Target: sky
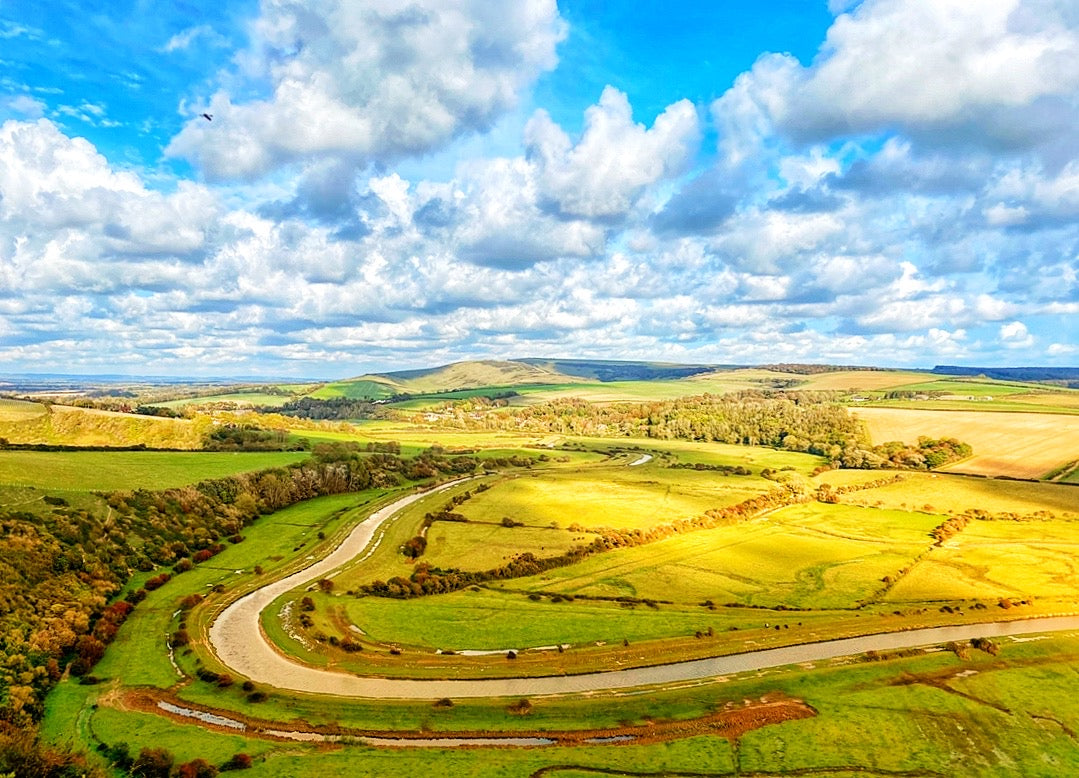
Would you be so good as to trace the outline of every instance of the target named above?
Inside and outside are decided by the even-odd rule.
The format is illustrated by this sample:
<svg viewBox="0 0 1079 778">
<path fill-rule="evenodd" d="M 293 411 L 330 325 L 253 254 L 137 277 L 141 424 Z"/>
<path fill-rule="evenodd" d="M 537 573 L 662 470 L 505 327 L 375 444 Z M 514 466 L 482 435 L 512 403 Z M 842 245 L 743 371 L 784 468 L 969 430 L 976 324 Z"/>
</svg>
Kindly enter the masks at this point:
<svg viewBox="0 0 1079 778">
<path fill-rule="evenodd" d="M 735 0 L 604 2 L 600 0 L 176 0 L 0 0 L 0 371 L 189 376 L 339 377 L 474 359 L 549 357 L 733 364 L 801 362 L 909 367 L 1079 365 L 1079 4 L 1071 0 Z"/>
</svg>

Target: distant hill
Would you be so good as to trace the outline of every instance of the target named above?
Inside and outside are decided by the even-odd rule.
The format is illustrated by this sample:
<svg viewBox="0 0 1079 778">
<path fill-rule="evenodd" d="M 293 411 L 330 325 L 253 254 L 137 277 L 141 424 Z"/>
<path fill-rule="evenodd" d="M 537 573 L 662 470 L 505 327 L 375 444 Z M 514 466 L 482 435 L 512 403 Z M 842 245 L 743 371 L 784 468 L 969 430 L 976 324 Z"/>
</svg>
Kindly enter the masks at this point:
<svg viewBox="0 0 1079 778">
<path fill-rule="evenodd" d="M 959 376 L 982 376 L 999 380 L 1038 381 L 1079 381 L 1079 367 L 1008 367 L 1004 368 L 984 367 L 968 367 L 944 365 L 939 365 L 933 368 L 932 373 Z"/>
<path fill-rule="evenodd" d="M 317 398 L 339 397 L 381 399 L 400 394 L 420 395 L 490 387 L 495 388 L 531 385 L 558 385 L 581 382 L 582 378 L 539 365 L 529 364 L 522 361 L 500 361 L 488 360 L 459 362 L 428 369 L 396 371 L 379 374 L 370 374 L 351 379 L 327 384 L 310 396 Z"/>
<path fill-rule="evenodd" d="M 546 369 L 552 372 L 584 379 L 597 380 L 601 382 L 636 380 L 667 380 L 687 377 L 721 369 L 736 369 L 741 366 L 727 365 L 690 365 L 666 363 L 607 360 L 590 360 L 527 358 L 521 358 L 513 361 Z"/>
</svg>

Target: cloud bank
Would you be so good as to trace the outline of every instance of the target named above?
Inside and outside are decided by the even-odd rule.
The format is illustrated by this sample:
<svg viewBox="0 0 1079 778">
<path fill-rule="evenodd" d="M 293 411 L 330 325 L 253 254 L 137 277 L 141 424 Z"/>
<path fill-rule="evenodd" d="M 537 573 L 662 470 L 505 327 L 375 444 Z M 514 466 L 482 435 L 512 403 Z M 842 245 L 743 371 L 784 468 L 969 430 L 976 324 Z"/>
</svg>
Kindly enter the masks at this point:
<svg viewBox="0 0 1079 778">
<path fill-rule="evenodd" d="M 811 63 L 766 52 L 708 106 L 675 101 L 648 122 L 635 117 L 630 95 L 611 86 L 602 91 L 572 132 L 529 103 L 531 86 L 555 66 L 566 26 L 553 2 L 298 3 L 266 0 L 249 29 L 249 43 L 185 110 L 214 115 L 189 121 L 163 151 L 192 165 L 191 176 L 161 183 L 160 173 L 116 164 L 25 98 L 25 116 L 0 125 L 0 362 L 23 369 L 181 373 L 335 375 L 477 357 L 540 355 L 712 362 L 816 361 L 904 365 L 1074 363 L 1079 326 L 1079 13 L 1069 1 L 871 0 L 833 4 L 836 18 Z M 461 157 L 450 175 L 422 175 L 423 161 L 467 137 L 483 138 L 503 117 L 522 116 L 515 152 Z M 217 34 L 194 26 L 167 41 L 172 51 Z"/>
</svg>

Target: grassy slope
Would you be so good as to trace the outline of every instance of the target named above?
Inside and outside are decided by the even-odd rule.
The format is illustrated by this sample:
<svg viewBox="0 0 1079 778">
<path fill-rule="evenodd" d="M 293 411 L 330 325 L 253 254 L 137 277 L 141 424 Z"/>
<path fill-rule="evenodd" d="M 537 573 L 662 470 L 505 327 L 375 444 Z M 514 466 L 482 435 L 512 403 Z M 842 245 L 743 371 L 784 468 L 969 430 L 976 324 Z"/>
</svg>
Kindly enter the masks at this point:
<svg viewBox="0 0 1079 778">
<path fill-rule="evenodd" d="M 84 446 L 111 446 L 120 447 L 142 445 L 152 448 L 194 449 L 200 447 L 203 430 L 189 420 L 150 417 L 53 405 L 49 413 L 10 421 L 0 421 L 0 437 L 14 443 L 21 443 Z"/>
<path fill-rule="evenodd" d="M 469 389 L 526 385 L 576 383 L 578 379 L 539 367 L 513 362 L 477 361 L 456 363 L 431 369 L 362 376 L 358 378 L 330 383 L 310 395 L 320 399 L 342 396 L 356 398 L 368 397 L 378 399 L 400 393 L 429 394 Z"/>
<path fill-rule="evenodd" d="M 41 416 L 46 412 L 45 406 L 38 403 L 0 398 L 0 422 L 14 422 L 23 421 Z"/>
<path fill-rule="evenodd" d="M 285 465 L 305 459 L 308 455 L 303 452 L 235 453 L 187 452 L 76 452 L 0 451 L 0 482 L 6 485 L 29 486 L 52 491 L 65 490 L 161 489 L 193 483 L 201 480 Z"/>
</svg>

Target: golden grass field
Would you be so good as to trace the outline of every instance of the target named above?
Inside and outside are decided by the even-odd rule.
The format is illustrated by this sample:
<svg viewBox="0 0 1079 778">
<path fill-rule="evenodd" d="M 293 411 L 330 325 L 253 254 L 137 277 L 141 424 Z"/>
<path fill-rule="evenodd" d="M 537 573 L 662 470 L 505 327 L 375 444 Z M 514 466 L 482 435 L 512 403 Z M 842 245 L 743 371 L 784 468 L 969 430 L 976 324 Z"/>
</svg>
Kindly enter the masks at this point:
<svg viewBox="0 0 1079 778">
<path fill-rule="evenodd" d="M 6 399 L 0 399 L 0 423 L 5 422 L 14 422 L 23 421 L 41 416 L 46 412 L 46 407 L 40 404 L 26 401 Z"/>
<path fill-rule="evenodd" d="M 188 420 L 151 417 L 66 406 L 53 406 L 46 412 L 44 406 L 28 403 L 20 403 L 15 406 L 7 404 L 0 408 L 0 437 L 13 443 L 28 444 L 122 447 L 142 444 L 152 448 L 196 449 L 200 447 L 201 437 L 205 430 Z M 31 412 L 38 407 L 42 412 Z"/>
<path fill-rule="evenodd" d="M 855 415 L 865 423 L 874 445 L 892 441 L 914 442 L 919 436 L 952 437 L 968 443 L 974 448 L 974 456 L 945 469 L 951 472 L 987 475 L 999 475 L 1037 479 L 1065 463 L 1079 458 L 1079 416 L 1033 413 L 1000 413 L 972 411 L 942 411 L 890 408 L 859 408 Z"/>
<path fill-rule="evenodd" d="M 933 380 L 938 377 L 932 374 L 921 372 L 895 371 L 867 371 L 845 371 L 829 372 L 806 376 L 797 376 L 805 379 L 807 383 L 799 388 L 817 390 L 862 390 L 867 391 L 892 389 L 919 382 Z"/>
<path fill-rule="evenodd" d="M 1061 487 L 1052 483 L 979 478 L 956 474 L 916 472 L 903 472 L 901 481 L 872 489 L 847 493 L 840 498 L 846 504 L 902 510 L 926 510 L 942 514 L 958 514 L 974 508 L 996 514 L 1011 513 L 1026 517 L 1045 511 L 1061 518 L 1079 519 L 1079 490 Z M 880 471 L 836 470 L 823 473 L 814 479 L 816 483 L 826 483 L 835 487 L 868 482 L 880 477 Z"/>
</svg>

